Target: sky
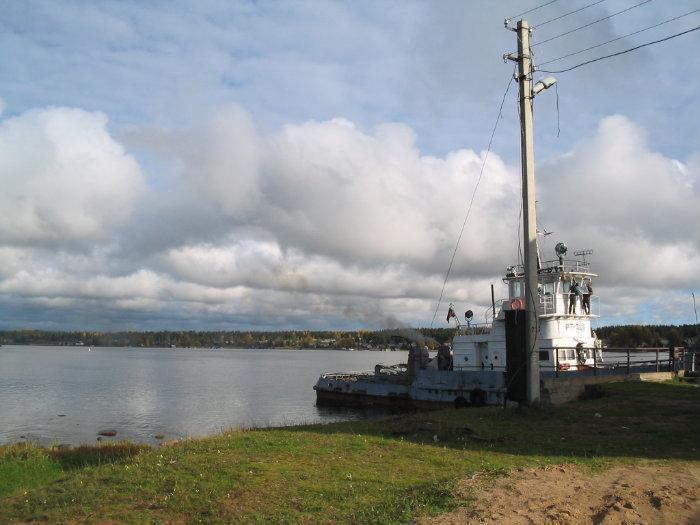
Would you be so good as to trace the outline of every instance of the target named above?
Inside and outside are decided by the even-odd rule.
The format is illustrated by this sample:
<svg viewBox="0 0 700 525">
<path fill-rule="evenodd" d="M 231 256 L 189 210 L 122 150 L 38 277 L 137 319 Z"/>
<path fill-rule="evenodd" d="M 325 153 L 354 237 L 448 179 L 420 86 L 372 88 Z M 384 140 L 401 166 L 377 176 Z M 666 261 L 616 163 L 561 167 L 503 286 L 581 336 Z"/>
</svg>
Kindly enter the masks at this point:
<svg viewBox="0 0 700 525">
<path fill-rule="evenodd" d="M 499 299 L 507 295 L 502 279 L 506 267 L 518 262 L 520 159 L 516 83 L 511 84 L 485 165 L 486 147 L 514 66 L 502 56 L 516 50 L 516 34 L 505 29 L 503 20 L 544 3 L 539 1 L 228 1 L 0 1 L 0 329 L 121 330 L 335 330 L 444 325 L 447 305 L 473 310 L 479 322 L 490 307 L 492 283 Z M 691 293 L 700 294 L 700 30 L 659 44 L 558 74 L 556 88 L 540 93 L 534 102 L 538 227 L 554 233 L 540 239 L 543 258 L 552 259 L 555 242 L 563 241 L 573 250 L 590 249 L 601 316 L 597 325 L 695 323 Z M 699 26 L 700 11 L 634 35 L 623 36 L 700 8 L 698 1 L 652 1 L 547 43 L 543 41 L 640 3 L 636 0 L 607 0 L 557 20 L 549 21 L 592 2 L 559 1 L 523 16 L 533 25 L 534 60 L 541 70 L 559 70 Z M 445 276 L 472 194 L 475 198 L 437 316 L 433 319 Z M 548 61 L 620 37 L 617 41 L 561 60 Z"/>
</svg>

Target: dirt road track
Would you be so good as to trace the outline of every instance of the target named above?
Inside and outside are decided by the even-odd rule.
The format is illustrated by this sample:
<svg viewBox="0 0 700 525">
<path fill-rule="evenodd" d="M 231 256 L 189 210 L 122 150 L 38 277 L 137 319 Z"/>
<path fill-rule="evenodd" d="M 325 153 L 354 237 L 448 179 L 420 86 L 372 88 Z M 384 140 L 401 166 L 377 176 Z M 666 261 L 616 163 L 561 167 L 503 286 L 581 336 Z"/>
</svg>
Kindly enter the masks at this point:
<svg viewBox="0 0 700 525">
<path fill-rule="evenodd" d="M 617 467 L 601 473 L 591 474 L 572 466 L 551 466 L 516 470 L 488 486 L 482 478 L 461 481 L 457 490 L 463 495 L 478 494 L 473 505 L 442 516 L 418 521 L 423 525 L 491 524 L 534 525 L 578 525 L 582 524 L 613 525 L 651 524 L 660 525 L 700 525 L 700 467 L 693 465 L 663 467 L 651 465 Z"/>
</svg>

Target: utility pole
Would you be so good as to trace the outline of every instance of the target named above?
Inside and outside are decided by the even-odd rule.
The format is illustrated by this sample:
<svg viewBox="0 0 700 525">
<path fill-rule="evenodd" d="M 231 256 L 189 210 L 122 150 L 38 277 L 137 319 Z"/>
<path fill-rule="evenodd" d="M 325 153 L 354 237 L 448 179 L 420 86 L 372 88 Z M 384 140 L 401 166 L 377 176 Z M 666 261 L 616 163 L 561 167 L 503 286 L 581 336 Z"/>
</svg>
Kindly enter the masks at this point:
<svg viewBox="0 0 700 525">
<path fill-rule="evenodd" d="M 521 132 L 521 158 L 522 180 L 524 265 L 526 334 L 525 346 L 526 354 L 526 398 L 529 405 L 540 404 L 540 382 L 538 312 L 539 301 L 538 286 L 538 271 L 539 267 L 536 224 L 535 173 L 533 135 L 533 100 L 536 95 L 554 85 L 557 80 L 553 77 L 544 78 L 532 86 L 532 76 L 533 70 L 530 46 L 530 27 L 526 20 L 519 20 L 515 29 L 509 26 L 510 19 L 505 19 L 505 27 L 517 33 L 517 56 L 510 54 L 504 55 L 504 59 L 516 61 L 518 65 L 519 101 Z"/>
<path fill-rule="evenodd" d="M 526 380 L 527 386 L 526 396 L 529 405 L 537 405 L 540 400 L 540 378 L 537 297 L 538 299 L 537 276 L 537 248 L 534 161 L 533 126 L 532 60 L 530 52 L 530 29 L 526 20 L 520 20 L 517 24 L 518 53 L 517 58 L 518 70 L 520 119 L 521 129 L 521 159 L 522 179 L 524 259 L 526 335 L 525 346 L 527 354 Z"/>
</svg>

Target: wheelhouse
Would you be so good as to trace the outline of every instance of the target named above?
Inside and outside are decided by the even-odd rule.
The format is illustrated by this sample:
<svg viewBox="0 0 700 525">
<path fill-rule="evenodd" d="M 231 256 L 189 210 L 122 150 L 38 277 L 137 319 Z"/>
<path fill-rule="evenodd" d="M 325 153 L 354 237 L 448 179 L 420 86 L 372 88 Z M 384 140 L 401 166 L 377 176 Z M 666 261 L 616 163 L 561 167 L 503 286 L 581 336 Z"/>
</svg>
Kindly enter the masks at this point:
<svg viewBox="0 0 700 525">
<path fill-rule="evenodd" d="M 599 317 L 599 300 L 598 296 L 590 292 L 594 286 L 594 280 L 598 275 L 590 271 L 590 263 L 583 261 L 565 261 L 561 259 L 542 263 L 538 271 L 538 287 L 536 301 L 539 316 L 574 316 Z M 513 309 L 524 308 L 526 303 L 524 270 L 522 266 L 508 268 L 503 280 L 508 286 L 509 297 L 507 303 L 503 305 L 506 309 Z M 579 287 L 577 292 L 574 288 L 574 282 Z"/>
<path fill-rule="evenodd" d="M 539 322 L 539 350 L 540 367 L 543 372 L 554 371 L 578 370 L 592 366 L 598 366 L 602 361 L 600 342 L 591 328 L 591 319 L 599 317 L 599 298 L 593 292 L 597 275 L 591 271 L 590 264 L 584 257 L 592 251 L 576 252 L 583 259 L 565 260 L 557 247 L 558 259 L 540 263 L 538 274 L 538 289 L 535 297 L 529 299 L 536 304 Z M 460 334 L 453 339 L 453 361 L 455 369 L 506 369 L 505 324 L 505 311 L 525 308 L 526 302 L 524 267 L 512 266 L 507 268 L 503 281 L 508 287 L 508 297 L 498 302 L 500 307 L 491 323 L 460 327 Z"/>
</svg>

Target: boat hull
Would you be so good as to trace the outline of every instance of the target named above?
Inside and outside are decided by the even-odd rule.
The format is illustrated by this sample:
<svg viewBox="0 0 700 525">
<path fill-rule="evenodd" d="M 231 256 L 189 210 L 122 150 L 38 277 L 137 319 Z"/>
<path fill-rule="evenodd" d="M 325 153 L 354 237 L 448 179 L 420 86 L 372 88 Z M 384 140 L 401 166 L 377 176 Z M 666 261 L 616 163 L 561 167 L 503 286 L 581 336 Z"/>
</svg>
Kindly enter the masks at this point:
<svg viewBox="0 0 700 525">
<path fill-rule="evenodd" d="M 362 407 L 381 407 L 404 408 L 415 408 L 416 406 L 414 401 L 407 397 L 374 395 L 359 393 L 347 393 L 316 389 L 316 406 L 323 406 Z"/>
<path fill-rule="evenodd" d="M 381 374 L 358 373 L 354 374 L 323 374 L 314 387 L 317 397 L 317 406 L 387 406 L 401 408 L 433 408 L 456 407 L 502 404 L 505 400 L 506 390 L 504 373 L 496 371 L 483 371 L 465 372 L 428 369 L 419 371 L 413 376 L 403 375 L 391 377 L 386 377 Z"/>
</svg>

